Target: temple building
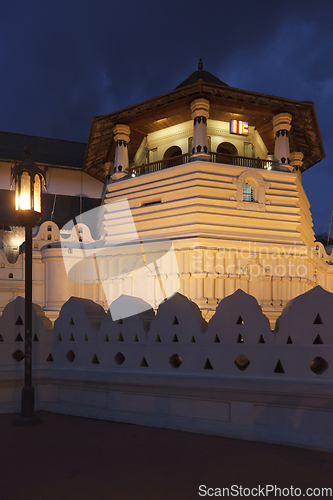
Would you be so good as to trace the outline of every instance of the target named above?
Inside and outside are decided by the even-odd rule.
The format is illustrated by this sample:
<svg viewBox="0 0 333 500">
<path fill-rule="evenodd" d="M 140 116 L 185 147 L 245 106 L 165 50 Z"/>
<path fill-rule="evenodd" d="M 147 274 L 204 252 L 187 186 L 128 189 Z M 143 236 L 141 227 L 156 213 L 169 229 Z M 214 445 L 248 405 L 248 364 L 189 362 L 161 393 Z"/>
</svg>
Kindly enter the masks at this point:
<svg viewBox="0 0 333 500">
<path fill-rule="evenodd" d="M 126 198 L 129 202 L 138 233 L 147 238 L 167 237 L 171 239 L 176 250 L 180 281 L 180 292 L 198 304 L 207 320 L 211 316 L 220 300 L 240 288 L 256 297 L 264 312 L 274 322 L 287 301 L 319 284 L 332 292 L 333 286 L 330 259 L 321 244 L 315 243 L 310 207 L 302 185 L 301 174 L 326 157 L 324 150 L 313 103 L 296 101 L 232 88 L 204 69 L 200 59 L 198 70 L 172 91 L 126 109 L 93 119 L 86 154 L 84 170 L 101 181 L 110 176 L 104 202 L 108 204 Z M 126 220 L 108 220 L 105 227 L 108 232 L 126 232 Z M 114 287 L 114 300 L 123 292 L 118 282 Z"/>
<path fill-rule="evenodd" d="M 83 164 L 80 171 L 95 194 L 104 186 L 102 202 L 105 206 L 104 233 L 97 238 L 101 247 L 109 235 L 124 237 L 130 233 L 130 223 L 126 214 L 118 213 L 116 218 L 107 216 L 109 205 L 127 199 L 139 237 L 153 242 L 163 237 L 171 240 L 178 261 L 163 278 L 167 281 L 179 279 L 179 291 L 197 304 L 206 320 L 211 318 L 220 300 L 239 289 L 255 296 L 272 325 L 289 300 L 319 284 L 328 291 L 333 291 L 331 258 L 320 243 L 315 242 L 310 206 L 302 185 L 301 174 L 323 159 L 325 155 L 313 103 L 298 101 L 232 88 L 204 69 L 200 59 L 198 69 L 175 89 L 165 94 L 108 115 L 93 118 Z M 63 267 L 61 250 L 55 242 L 43 243 L 48 225 L 44 222 L 45 228 L 35 232 L 35 259 L 39 271 L 34 299 L 51 317 L 58 314 L 62 303 L 72 295 L 90 298 L 108 308 L 101 283 L 70 283 Z M 123 280 L 114 272 L 108 278 L 108 295 L 113 301 L 123 294 L 138 296 L 146 287 L 152 307 L 158 307 L 158 280 L 136 269 Z M 92 235 L 93 227 L 81 227 L 80 232 L 86 234 L 82 241 L 91 244 L 98 236 Z M 5 302 L 0 291 L 0 307 Z M 6 301 L 16 297 L 7 293 Z M 74 214 L 66 214 L 70 220 Z"/>
</svg>

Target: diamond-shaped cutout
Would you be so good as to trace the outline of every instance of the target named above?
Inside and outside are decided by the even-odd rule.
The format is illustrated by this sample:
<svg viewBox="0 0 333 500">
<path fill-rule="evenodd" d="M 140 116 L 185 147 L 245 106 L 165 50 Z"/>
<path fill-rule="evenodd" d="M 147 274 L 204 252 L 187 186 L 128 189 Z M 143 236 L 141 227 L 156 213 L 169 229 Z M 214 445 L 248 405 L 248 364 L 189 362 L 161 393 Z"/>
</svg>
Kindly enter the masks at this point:
<svg viewBox="0 0 333 500">
<path fill-rule="evenodd" d="M 24 359 L 25 356 L 22 350 L 16 350 L 12 355 L 12 357 L 15 361 L 20 362 Z"/>
<path fill-rule="evenodd" d="M 122 363 L 126 360 L 125 359 L 124 355 L 120 352 L 118 352 L 114 357 L 115 362 L 119 365 L 124 364 Z"/>
<path fill-rule="evenodd" d="M 174 354 L 169 358 L 169 362 L 173 368 L 178 368 L 182 363 L 182 359 L 178 354 Z"/>
<path fill-rule="evenodd" d="M 71 350 L 69 350 L 66 355 L 67 360 L 71 363 L 74 361 L 75 357 L 75 355 L 73 351 Z"/>
<path fill-rule="evenodd" d="M 327 362 L 324 358 L 320 357 L 317 357 L 313 359 L 313 360 L 310 364 L 310 368 L 315 374 L 320 375 L 322 374 L 327 370 L 329 366 Z"/>
<path fill-rule="evenodd" d="M 238 369 L 243 371 L 247 369 L 250 364 L 250 362 L 248 358 L 244 355 L 239 355 L 234 362 Z"/>
</svg>

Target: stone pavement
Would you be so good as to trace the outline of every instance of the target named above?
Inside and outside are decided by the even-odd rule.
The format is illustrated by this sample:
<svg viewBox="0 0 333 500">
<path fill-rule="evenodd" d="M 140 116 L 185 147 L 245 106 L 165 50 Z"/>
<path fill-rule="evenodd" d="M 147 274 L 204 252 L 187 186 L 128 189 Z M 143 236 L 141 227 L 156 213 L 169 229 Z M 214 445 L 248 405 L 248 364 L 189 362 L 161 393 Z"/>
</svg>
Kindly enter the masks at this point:
<svg viewBox="0 0 333 500">
<path fill-rule="evenodd" d="M 280 487 L 301 487 L 303 494 L 307 487 L 318 488 L 333 486 L 333 455 L 329 453 L 268 444 L 249 442 L 213 436 L 81 418 L 44 412 L 38 412 L 42 422 L 38 427 L 18 428 L 11 425 L 16 415 L 0 415 L 1 446 L 0 451 L 0 500 L 110 500 L 187 500 L 202 498 L 199 494 L 199 485 L 216 488 L 238 485 L 249 488 L 270 484 Z M 267 498 L 275 498 L 272 494 Z"/>
</svg>

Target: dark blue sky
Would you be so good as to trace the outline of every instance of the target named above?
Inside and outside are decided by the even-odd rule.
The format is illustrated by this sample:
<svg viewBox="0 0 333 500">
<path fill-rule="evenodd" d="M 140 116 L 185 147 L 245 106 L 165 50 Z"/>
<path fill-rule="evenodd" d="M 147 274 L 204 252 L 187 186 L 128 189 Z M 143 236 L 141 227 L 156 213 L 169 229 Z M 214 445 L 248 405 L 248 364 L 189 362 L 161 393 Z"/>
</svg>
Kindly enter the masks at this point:
<svg viewBox="0 0 333 500">
<path fill-rule="evenodd" d="M 172 90 L 196 69 L 201 54 L 206 69 L 231 86 L 248 90 L 299 100 L 314 101 L 327 158 L 302 175 L 303 183 L 311 205 L 316 233 L 326 231 L 333 202 L 332 190 L 333 176 L 333 144 L 330 136 L 333 106 L 333 2 L 329 0 L 230 1 L 216 0 L 168 0 L 163 3 L 150 0 L 123 0 L 119 1 L 81 0 L 36 1 L 13 0 L 2 2 L 0 20 L 0 58 L 1 66 L 0 89 L 0 130 L 70 140 L 87 141 L 92 116 L 105 114 Z"/>
</svg>

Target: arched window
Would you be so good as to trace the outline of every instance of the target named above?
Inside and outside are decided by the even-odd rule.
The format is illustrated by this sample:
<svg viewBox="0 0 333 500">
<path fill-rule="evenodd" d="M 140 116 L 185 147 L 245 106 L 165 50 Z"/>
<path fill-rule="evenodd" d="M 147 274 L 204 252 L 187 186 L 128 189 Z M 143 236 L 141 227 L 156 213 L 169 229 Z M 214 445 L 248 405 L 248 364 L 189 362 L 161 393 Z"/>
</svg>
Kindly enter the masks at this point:
<svg viewBox="0 0 333 500">
<path fill-rule="evenodd" d="M 231 195 L 230 200 L 236 200 L 238 209 L 247 210 L 266 211 L 266 206 L 269 202 L 266 198 L 266 192 L 269 188 L 270 184 L 264 181 L 262 175 L 257 172 L 256 169 L 246 168 L 239 176 L 232 179 L 232 181 L 236 186 L 236 195 Z"/>
<path fill-rule="evenodd" d="M 218 145 L 217 150 L 217 157 L 216 159 L 217 163 L 233 164 L 233 156 L 237 156 L 238 152 L 235 146 L 232 144 L 228 142 L 223 142 Z"/>
<path fill-rule="evenodd" d="M 52 231 L 52 229 L 51 225 L 48 225 L 47 230 L 48 231 Z"/>
<path fill-rule="evenodd" d="M 176 146 L 172 146 L 166 150 L 164 154 L 163 159 L 169 159 L 168 164 L 169 167 L 179 165 L 183 163 L 183 159 L 178 157 L 182 155 L 182 151 L 180 147 Z"/>
<path fill-rule="evenodd" d="M 255 201 L 254 200 L 254 196 L 253 189 L 251 185 L 247 183 L 246 182 L 243 186 L 242 195 L 242 201 L 251 202 Z"/>
</svg>

